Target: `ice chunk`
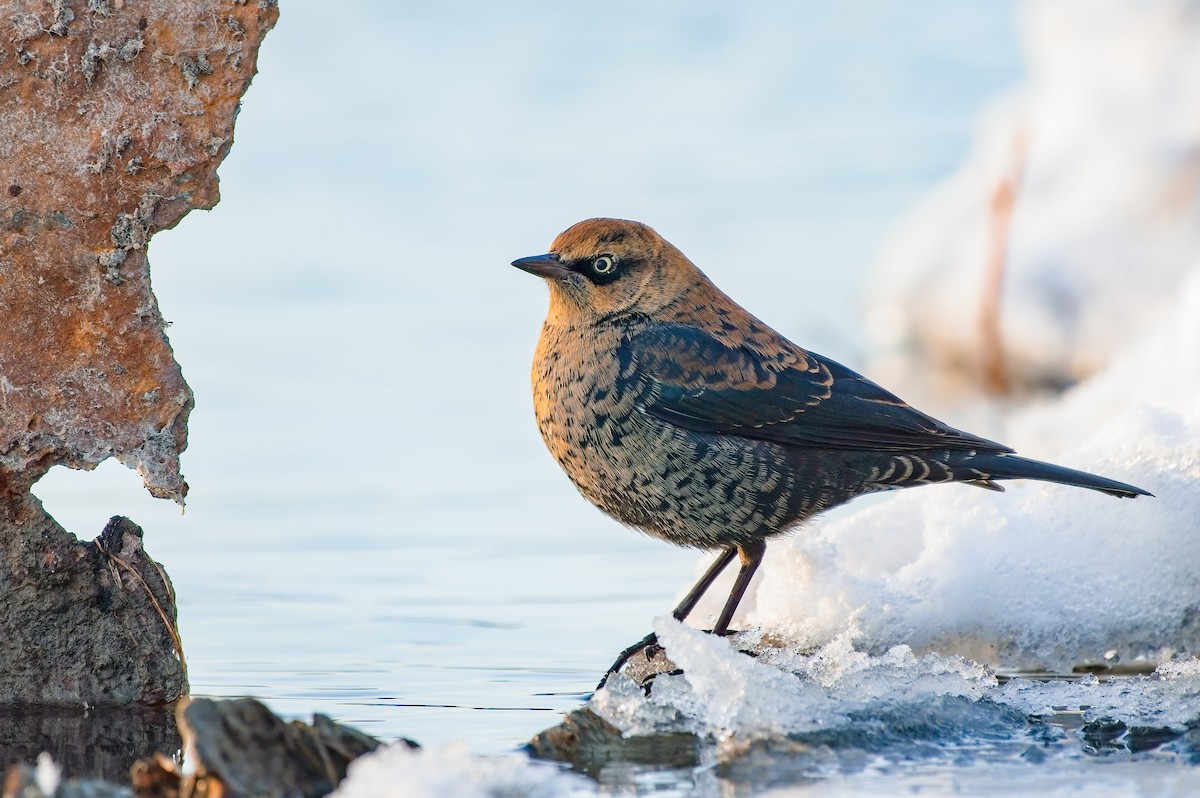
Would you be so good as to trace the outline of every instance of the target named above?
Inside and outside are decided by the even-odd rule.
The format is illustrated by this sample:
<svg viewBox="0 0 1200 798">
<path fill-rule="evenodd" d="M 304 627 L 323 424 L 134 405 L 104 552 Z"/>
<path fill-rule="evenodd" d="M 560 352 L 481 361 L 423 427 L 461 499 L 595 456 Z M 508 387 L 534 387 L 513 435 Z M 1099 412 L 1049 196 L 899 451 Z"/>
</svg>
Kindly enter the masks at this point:
<svg viewBox="0 0 1200 798">
<path fill-rule="evenodd" d="M 55 763 L 51 754 L 45 752 L 38 754 L 35 770 L 35 779 L 37 787 L 44 796 L 52 796 L 57 793 L 61 780 L 62 772 L 60 767 Z"/>
<path fill-rule="evenodd" d="M 593 697 L 590 707 L 628 736 L 683 730 L 718 738 L 734 734 L 742 738 L 799 735 L 855 725 L 859 713 L 908 710 L 946 696 L 977 701 L 996 683 L 993 673 L 965 659 L 928 654 L 918 658 L 907 646 L 898 646 L 876 657 L 853 648 L 857 630 L 849 631 L 810 653 L 772 646 L 754 638 L 729 639 L 713 637 L 668 618 L 658 618 L 654 625 L 661 645 L 683 673 L 663 674 L 654 679 L 649 697 L 626 678 L 614 678 Z M 750 647 L 755 657 L 739 651 L 742 646 Z"/>
</svg>

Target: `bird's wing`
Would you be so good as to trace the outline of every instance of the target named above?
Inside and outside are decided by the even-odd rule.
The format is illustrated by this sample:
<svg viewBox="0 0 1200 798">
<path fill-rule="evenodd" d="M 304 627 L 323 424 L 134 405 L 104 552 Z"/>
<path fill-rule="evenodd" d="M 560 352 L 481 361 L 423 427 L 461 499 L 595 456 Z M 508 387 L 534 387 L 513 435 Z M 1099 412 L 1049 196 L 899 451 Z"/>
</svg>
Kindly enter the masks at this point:
<svg viewBox="0 0 1200 798">
<path fill-rule="evenodd" d="M 622 378 L 644 382 L 642 411 L 654 417 L 693 431 L 727 434 L 785 444 L 826 448 L 901 451 L 941 448 L 1007 452 L 1009 447 L 956 430 L 918 411 L 868 379 L 835 362 L 782 342 L 783 346 L 775 356 L 762 355 L 744 347 L 729 347 L 702 329 L 678 324 L 658 324 L 624 339 L 617 354 L 621 362 Z"/>
</svg>

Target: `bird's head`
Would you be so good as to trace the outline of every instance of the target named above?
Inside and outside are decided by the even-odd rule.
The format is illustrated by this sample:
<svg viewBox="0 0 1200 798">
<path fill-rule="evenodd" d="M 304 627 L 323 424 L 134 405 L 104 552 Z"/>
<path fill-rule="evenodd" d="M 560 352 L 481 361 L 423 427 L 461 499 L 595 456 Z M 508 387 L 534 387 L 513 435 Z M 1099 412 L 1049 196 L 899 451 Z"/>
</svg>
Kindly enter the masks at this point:
<svg viewBox="0 0 1200 798">
<path fill-rule="evenodd" d="M 578 222 L 553 240 L 549 253 L 515 260 L 512 265 L 544 278 L 551 289 L 551 311 L 584 321 L 613 316 L 628 312 L 652 314 L 673 302 L 691 286 L 706 279 L 681 252 L 646 225 L 633 221 L 599 218 Z"/>
</svg>

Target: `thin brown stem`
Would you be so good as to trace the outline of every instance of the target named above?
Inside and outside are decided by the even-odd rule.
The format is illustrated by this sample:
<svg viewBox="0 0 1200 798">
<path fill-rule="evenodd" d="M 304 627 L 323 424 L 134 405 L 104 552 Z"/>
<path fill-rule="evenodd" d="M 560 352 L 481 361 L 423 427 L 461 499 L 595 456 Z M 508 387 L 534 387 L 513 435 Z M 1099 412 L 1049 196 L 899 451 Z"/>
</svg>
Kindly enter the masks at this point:
<svg viewBox="0 0 1200 798">
<path fill-rule="evenodd" d="M 1027 158 L 1027 140 L 1023 131 L 1018 131 L 1013 139 L 1012 160 L 1009 173 L 1002 177 L 993 190 L 990 199 L 988 256 L 979 318 L 981 339 L 981 375 L 985 390 L 997 394 L 1007 393 L 1011 388 L 1011 381 L 1005 358 L 1001 318 L 1001 305 L 1005 269 L 1011 237 L 1011 228 L 1015 205 Z"/>
<path fill-rule="evenodd" d="M 187 664 L 180 635 L 177 626 L 170 617 L 138 570 L 121 558 L 105 549 L 97 538 L 96 546 L 110 561 L 115 563 L 132 575 L 142 587 L 162 621 L 171 640 L 181 665 L 185 684 L 187 683 Z M 173 591 L 163 571 L 151 561 L 160 577 L 170 599 L 174 601 Z"/>
</svg>

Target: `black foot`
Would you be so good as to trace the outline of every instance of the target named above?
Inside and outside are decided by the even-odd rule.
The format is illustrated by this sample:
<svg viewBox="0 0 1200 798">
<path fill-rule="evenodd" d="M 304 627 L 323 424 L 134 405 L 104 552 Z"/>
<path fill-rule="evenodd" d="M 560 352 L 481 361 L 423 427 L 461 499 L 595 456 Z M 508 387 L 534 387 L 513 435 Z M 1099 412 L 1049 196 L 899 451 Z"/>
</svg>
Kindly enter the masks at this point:
<svg viewBox="0 0 1200 798">
<path fill-rule="evenodd" d="M 644 655 L 647 662 L 651 661 L 663 649 L 658 643 L 656 633 L 650 633 L 641 640 L 623 650 L 601 679 L 595 690 L 601 689 L 607 682 L 610 677 L 619 671 L 636 655 L 640 653 Z M 741 630 L 726 630 L 719 632 L 709 629 L 701 630 L 708 634 L 715 634 L 726 637 L 740 634 Z M 758 653 L 752 650 L 738 650 L 742 653 L 752 657 L 757 657 Z M 648 688 L 649 683 L 659 674 L 655 673 L 650 675 L 643 687 Z M 668 673 L 682 673 L 682 671 L 674 671 Z"/>
<path fill-rule="evenodd" d="M 616 673 L 636 654 L 644 651 L 647 660 L 651 659 L 659 649 L 656 633 L 650 633 L 641 640 L 623 650 L 602 678 L 595 689 L 599 690 L 605 685 L 609 677 Z"/>
</svg>

